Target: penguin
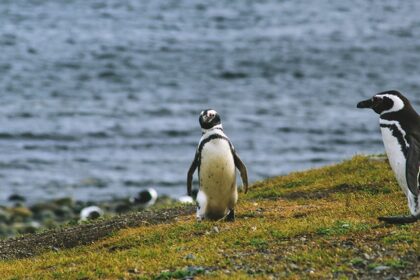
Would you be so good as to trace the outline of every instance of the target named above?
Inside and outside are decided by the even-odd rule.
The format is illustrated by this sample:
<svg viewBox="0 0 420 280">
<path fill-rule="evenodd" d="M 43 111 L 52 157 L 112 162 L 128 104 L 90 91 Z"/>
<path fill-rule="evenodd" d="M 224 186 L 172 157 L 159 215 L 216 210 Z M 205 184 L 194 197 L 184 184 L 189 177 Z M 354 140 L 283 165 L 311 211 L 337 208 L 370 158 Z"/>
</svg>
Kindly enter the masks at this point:
<svg viewBox="0 0 420 280">
<path fill-rule="evenodd" d="M 236 181 L 236 168 L 239 170 L 244 188 L 245 194 L 248 189 L 248 180 L 247 169 L 245 165 L 239 157 L 231 142 L 224 132 L 219 114 L 214 109 L 208 109 L 201 112 L 199 116 L 199 121 L 202 131 L 202 136 L 197 147 L 194 159 L 192 162 L 187 175 L 187 192 L 190 197 L 192 194 L 192 180 L 194 172 L 198 167 L 199 189 L 196 199 L 197 203 L 197 220 L 209 219 L 210 220 L 219 220 L 224 218 L 228 221 L 235 221 L 235 215 L 234 208 L 237 202 L 238 196 Z"/>
<path fill-rule="evenodd" d="M 379 116 L 379 122 L 386 153 L 393 171 L 400 187 L 406 195 L 411 216 L 378 217 L 380 221 L 396 224 L 412 223 L 420 219 L 420 119 L 420 115 L 415 111 L 406 97 L 396 90 L 382 92 L 377 94 L 370 99 L 362 101 L 357 104 L 357 108 L 372 108 Z"/>
<path fill-rule="evenodd" d="M 80 219 L 81 221 L 94 220 L 104 215 L 104 213 L 102 209 L 97 206 L 90 206 L 83 208 L 80 213 Z"/>
<path fill-rule="evenodd" d="M 144 191 L 139 192 L 137 197 L 132 197 L 130 198 L 130 202 L 139 206 L 142 208 L 146 208 L 151 206 L 155 204 L 157 200 L 158 196 L 158 194 L 156 190 L 152 188 L 148 188 L 147 190 L 142 190 Z"/>
</svg>

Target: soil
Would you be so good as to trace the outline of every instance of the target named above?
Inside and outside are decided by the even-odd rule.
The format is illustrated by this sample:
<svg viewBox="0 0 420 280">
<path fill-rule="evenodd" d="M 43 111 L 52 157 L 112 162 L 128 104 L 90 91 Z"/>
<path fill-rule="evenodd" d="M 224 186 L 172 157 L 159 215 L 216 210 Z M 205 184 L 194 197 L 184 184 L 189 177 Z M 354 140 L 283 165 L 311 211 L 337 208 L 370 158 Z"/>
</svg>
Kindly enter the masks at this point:
<svg viewBox="0 0 420 280">
<path fill-rule="evenodd" d="M 166 223 L 175 221 L 177 217 L 193 214 L 195 208 L 191 206 L 180 207 L 156 211 L 146 211 L 118 216 L 108 220 L 103 220 L 67 228 L 52 230 L 36 234 L 31 234 L 17 238 L 0 241 L 0 259 L 4 260 L 9 259 L 24 258 L 31 257 L 50 250 L 58 250 L 67 248 L 71 248 L 82 245 L 86 245 L 106 237 L 116 231 L 124 228 L 135 227 L 142 225 L 148 225 Z"/>
</svg>

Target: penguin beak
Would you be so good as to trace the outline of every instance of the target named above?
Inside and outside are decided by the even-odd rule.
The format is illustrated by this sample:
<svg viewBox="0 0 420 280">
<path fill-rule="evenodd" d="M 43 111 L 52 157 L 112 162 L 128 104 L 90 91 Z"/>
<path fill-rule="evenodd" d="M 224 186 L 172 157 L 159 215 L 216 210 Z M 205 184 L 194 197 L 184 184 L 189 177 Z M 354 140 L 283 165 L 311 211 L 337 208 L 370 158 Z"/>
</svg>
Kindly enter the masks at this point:
<svg viewBox="0 0 420 280">
<path fill-rule="evenodd" d="M 357 108 L 363 109 L 364 108 L 371 108 L 373 107 L 373 103 L 372 99 L 370 99 L 362 101 L 357 104 Z"/>
</svg>

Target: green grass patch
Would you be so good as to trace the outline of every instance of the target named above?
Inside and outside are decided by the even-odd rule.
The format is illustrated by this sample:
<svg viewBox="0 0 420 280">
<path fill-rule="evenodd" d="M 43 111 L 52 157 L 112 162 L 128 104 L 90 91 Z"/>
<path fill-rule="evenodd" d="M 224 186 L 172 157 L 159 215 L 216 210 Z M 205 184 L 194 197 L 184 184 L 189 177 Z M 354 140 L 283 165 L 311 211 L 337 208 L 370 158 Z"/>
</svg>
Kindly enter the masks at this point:
<svg viewBox="0 0 420 280">
<path fill-rule="evenodd" d="M 200 279 L 243 279 L 254 278 L 269 279 L 354 279 L 356 275 L 361 278 L 380 278 L 386 274 L 402 278 L 407 278 L 403 271 L 419 271 L 418 254 L 420 250 L 419 223 L 403 226 L 385 226 L 377 220 L 378 216 L 397 214 L 407 212 L 406 200 L 399 188 L 387 162 L 357 156 L 340 164 L 272 178 L 255 183 L 246 195 L 241 192 L 236 210 L 237 219 L 234 223 L 222 222 L 196 222 L 194 216 L 181 216 L 161 224 L 150 224 L 118 231 L 92 244 L 68 249 L 62 249 L 57 252 L 49 251 L 32 258 L 0 261 L 1 279 L 186 279 L 194 277 Z M 374 270 L 380 266 L 386 266 L 385 272 Z"/>
</svg>

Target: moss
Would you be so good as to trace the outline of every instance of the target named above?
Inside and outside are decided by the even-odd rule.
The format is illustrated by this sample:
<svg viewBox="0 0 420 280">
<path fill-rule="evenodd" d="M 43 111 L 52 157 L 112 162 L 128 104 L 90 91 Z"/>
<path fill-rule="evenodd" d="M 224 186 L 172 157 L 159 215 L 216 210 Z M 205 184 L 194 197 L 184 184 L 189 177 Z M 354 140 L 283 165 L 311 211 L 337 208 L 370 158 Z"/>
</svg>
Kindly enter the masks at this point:
<svg viewBox="0 0 420 280">
<path fill-rule="evenodd" d="M 181 269 L 177 269 L 173 271 L 164 271 L 154 277 L 156 280 L 175 279 L 182 279 L 191 278 L 191 277 L 205 273 L 206 270 L 202 267 L 195 267 L 189 266 L 191 267 L 186 267 Z"/>
<path fill-rule="evenodd" d="M 419 271 L 418 255 L 420 250 L 419 223 L 403 226 L 387 226 L 377 221 L 376 217 L 406 212 L 406 199 L 401 192 L 387 163 L 361 156 L 357 156 L 340 164 L 268 179 L 254 184 L 247 195 L 241 194 L 237 212 L 237 221 L 233 223 L 221 222 L 196 222 L 193 215 L 182 215 L 159 224 L 135 224 L 133 228 L 122 229 L 91 244 L 57 251 L 51 251 L 26 259 L 5 260 L 0 262 L 3 279 L 151 279 L 174 279 L 178 278 L 221 279 L 278 278 L 287 279 L 318 278 L 353 279 L 358 277 L 377 278 L 383 275 L 408 278 L 414 276 L 413 271 Z M 387 271 L 374 271 L 378 266 L 388 266 Z"/>
</svg>

